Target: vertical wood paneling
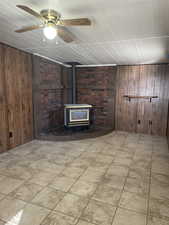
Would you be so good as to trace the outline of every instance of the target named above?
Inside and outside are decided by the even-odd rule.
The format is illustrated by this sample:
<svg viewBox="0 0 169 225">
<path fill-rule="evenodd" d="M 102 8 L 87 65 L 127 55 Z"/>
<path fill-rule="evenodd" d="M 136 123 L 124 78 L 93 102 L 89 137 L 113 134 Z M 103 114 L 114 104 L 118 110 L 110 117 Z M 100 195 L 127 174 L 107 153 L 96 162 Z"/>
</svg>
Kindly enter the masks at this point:
<svg viewBox="0 0 169 225">
<path fill-rule="evenodd" d="M 138 122 L 137 125 L 137 132 L 140 133 L 151 134 L 152 130 L 152 124 L 151 126 L 152 116 L 152 103 L 147 99 L 138 99 L 137 119 L 137 121 L 140 120 L 140 125 Z M 145 65 L 147 66 L 142 65 L 144 66 L 140 66 L 140 71 L 139 90 L 138 95 L 141 96 L 153 96 L 154 94 L 154 89 L 155 73 L 156 67 L 151 65 Z"/>
<path fill-rule="evenodd" d="M 5 52 L 5 71 L 6 87 L 6 91 L 8 110 L 8 115 L 9 131 L 11 134 L 11 136 L 9 140 L 9 144 L 10 148 L 12 148 L 20 144 L 21 142 L 21 124 L 20 111 L 21 97 L 19 91 L 19 81 L 16 76 L 19 76 L 20 71 L 18 71 L 19 57 L 18 59 L 19 54 L 18 50 L 12 49 L 10 47 L 6 47 Z M 16 64 L 17 66 L 17 70 L 16 69 Z M 16 71 L 18 72 L 17 74 Z"/>
<path fill-rule="evenodd" d="M 34 113 L 33 111 L 34 117 L 34 136 L 37 138 L 40 133 L 40 128 L 41 130 L 40 123 L 41 118 L 40 103 L 40 95 L 38 85 L 41 85 L 39 84 L 40 68 L 40 58 L 36 56 L 34 56 L 33 59 L 33 107 Z"/>
<path fill-rule="evenodd" d="M 119 68 L 118 66 L 117 78 L 116 97 L 117 95 L 116 102 L 116 129 L 119 130 L 126 130 L 132 132 L 136 132 L 137 126 L 136 122 L 137 118 L 137 100 L 133 98 L 130 102 L 127 98 L 124 98 L 124 95 L 138 95 L 139 75 L 139 67 L 137 66 L 120 66 Z"/>
<path fill-rule="evenodd" d="M 5 47 L 4 57 L 5 79 L 6 96 L 8 112 L 8 125 L 10 137 L 9 140 L 9 148 L 13 148 L 21 144 L 23 144 L 33 139 L 33 132 L 32 109 L 32 74 L 31 55 L 28 54 L 16 49 L 9 47 Z"/>
<path fill-rule="evenodd" d="M 116 129 L 136 132 L 148 134 L 158 135 L 165 136 L 167 128 L 168 103 L 169 93 L 169 66 L 165 64 L 159 65 L 152 65 L 128 66 L 122 66 L 118 67 L 117 81 L 116 108 Z M 123 95 L 153 96 L 158 96 L 158 99 L 152 99 L 152 102 L 146 99 L 139 99 L 135 100 L 133 99 L 129 102 L 128 100 L 123 98 Z M 140 121 L 140 123 L 137 122 Z"/>
<path fill-rule="evenodd" d="M 159 96 L 159 98 L 154 100 L 152 103 L 152 122 L 153 120 L 152 127 L 152 134 L 157 134 L 166 135 L 167 122 L 168 106 L 168 97 L 169 79 L 168 74 L 169 76 L 168 69 L 168 65 L 156 65 L 155 68 L 156 68 L 155 73 L 154 94 L 155 95 Z"/>
<path fill-rule="evenodd" d="M 6 151 L 8 148 L 8 134 L 9 136 L 8 129 L 7 111 L 6 97 L 5 92 L 5 83 L 4 66 L 4 49 L 2 45 L 0 43 L 0 153 Z"/>
<path fill-rule="evenodd" d="M 168 145 L 169 147 L 169 102 L 168 98 L 169 94 L 169 65 L 167 65 L 166 70 L 166 75 L 168 79 L 167 80 L 166 85 L 165 83 L 165 88 L 166 92 L 165 90 L 165 96 L 166 102 L 168 106 L 168 110 L 167 121 L 167 133 Z"/>
<path fill-rule="evenodd" d="M 32 62 L 31 55 L 28 54 L 24 52 L 22 52 L 21 55 L 21 57 L 23 61 L 21 68 L 20 86 L 21 92 L 21 105 L 22 131 L 22 143 L 25 143 L 33 139 L 33 121 L 32 116 L 33 118 L 32 99 Z"/>
<path fill-rule="evenodd" d="M 128 86 L 127 91 L 128 95 L 138 95 L 139 75 L 140 76 L 139 72 L 139 68 L 136 66 L 129 66 L 128 71 Z M 128 126 L 129 131 L 134 132 L 136 131 L 137 127 L 137 123 L 134 122 L 137 121 L 137 111 L 138 101 L 135 99 L 130 100 L 132 101 L 128 101 L 126 98 L 125 100 L 127 103 L 127 116 L 129 119 L 129 120 L 128 124 L 126 119 L 126 123 Z"/>
</svg>

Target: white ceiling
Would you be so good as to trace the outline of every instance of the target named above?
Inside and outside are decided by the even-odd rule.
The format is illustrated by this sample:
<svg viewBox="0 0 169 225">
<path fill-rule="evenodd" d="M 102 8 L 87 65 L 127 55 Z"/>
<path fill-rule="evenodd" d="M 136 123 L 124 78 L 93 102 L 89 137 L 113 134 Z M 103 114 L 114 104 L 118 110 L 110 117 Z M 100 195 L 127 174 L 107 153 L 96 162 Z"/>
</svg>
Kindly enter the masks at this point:
<svg viewBox="0 0 169 225">
<path fill-rule="evenodd" d="M 0 0 L 0 42 L 6 43 L 10 45 L 32 53 L 36 53 L 62 62 L 77 61 L 83 64 L 139 64 L 163 62 L 169 62 L 169 0 L 66 0 Z M 56 41 L 45 41 L 41 30 L 33 31 L 22 34 L 15 33 L 14 30 L 23 26 L 39 23 L 39 20 L 21 10 L 15 7 L 18 4 L 26 5 L 37 11 L 47 8 L 52 8 L 60 12 L 63 18 L 68 18 L 89 17 L 93 22 L 92 27 L 70 27 L 69 30 L 76 36 L 76 40 L 72 44 L 63 43 L 60 39 L 56 45 Z"/>
</svg>

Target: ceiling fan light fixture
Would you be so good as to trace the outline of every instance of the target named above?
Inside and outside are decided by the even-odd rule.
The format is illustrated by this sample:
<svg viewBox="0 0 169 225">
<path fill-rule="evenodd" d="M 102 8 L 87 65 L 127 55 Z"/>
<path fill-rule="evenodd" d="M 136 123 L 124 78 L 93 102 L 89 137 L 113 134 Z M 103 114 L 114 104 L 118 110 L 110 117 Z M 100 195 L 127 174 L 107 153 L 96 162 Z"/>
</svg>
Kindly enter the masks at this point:
<svg viewBox="0 0 169 225">
<path fill-rule="evenodd" d="M 69 43 L 74 41 L 74 37 L 71 33 L 66 27 L 71 26 L 88 26 L 92 25 L 90 19 L 86 18 L 65 19 L 61 19 L 61 14 L 56 11 L 52 9 L 45 9 L 38 12 L 25 5 L 17 5 L 18 8 L 35 17 L 39 19 L 42 22 L 38 25 L 33 25 L 25 27 L 15 30 L 15 32 L 20 33 L 22 33 L 39 29 L 43 28 L 43 32 L 45 39 L 53 40 L 57 36 L 64 41 L 64 42 Z"/>
<path fill-rule="evenodd" d="M 43 32 L 46 38 L 50 40 L 53 40 L 57 35 L 57 31 L 55 27 L 53 26 L 46 26 L 45 28 L 44 26 Z"/>
</svg>

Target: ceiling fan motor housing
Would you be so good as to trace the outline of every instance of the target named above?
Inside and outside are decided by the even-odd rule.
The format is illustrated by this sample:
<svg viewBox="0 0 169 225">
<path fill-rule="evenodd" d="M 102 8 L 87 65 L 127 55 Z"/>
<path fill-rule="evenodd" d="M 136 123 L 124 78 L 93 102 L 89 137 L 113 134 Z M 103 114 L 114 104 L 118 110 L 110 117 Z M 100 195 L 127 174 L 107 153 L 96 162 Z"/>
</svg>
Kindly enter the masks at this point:
<svg viewBox="0 0 169 225">
<path fill-rule="evenodd" d="M 50 9 L 44 9 L 46 10 L 42 10 L 40 13 L 40 15 L 44 17 L 46 20 L 46 24 L 50 25 L 55 24 L 55 26 L 60 19 L 61 17 L 61 13 L 60 15 L 57 11 Z"/>
</svg>

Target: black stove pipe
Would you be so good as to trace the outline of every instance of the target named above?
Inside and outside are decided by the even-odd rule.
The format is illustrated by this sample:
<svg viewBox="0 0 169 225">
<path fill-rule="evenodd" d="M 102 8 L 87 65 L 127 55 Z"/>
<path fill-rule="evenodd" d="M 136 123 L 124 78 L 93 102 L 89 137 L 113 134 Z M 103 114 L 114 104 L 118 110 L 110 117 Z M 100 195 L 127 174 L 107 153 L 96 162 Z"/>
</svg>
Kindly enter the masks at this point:
<svg viewBox="0 0 169 225">
<path fill-rule="evenodd" d="M 71 103 L 69 104 L 76 104 L 76 99 L 77 101 L 76 96 L 76 66 L 81 64 L 77 62 L 67 62 L 67 65 L 68 63 L 71 67 L 71 84 L 72 90 Z"/>
<path fill-rule="evenodd" d="M 75 65 L 77 64 L 72 64 L 72 104 L 76 104 L 76 68 Z"/>
<path fill-rule="evenodd" d="M 76 96 L 76 65 L 81 65 L 77 62 L 67 62 L 67 64 L 71 65 L 71 82 L 72 92 L 71 96 L 70 100 L 71 98 L 71 103 L 69 104 L 76 104 L 76 99 L 77 101 Z"/>
</svg>

